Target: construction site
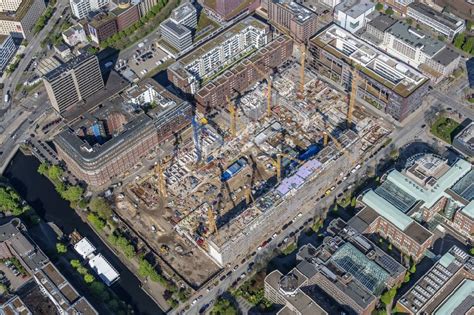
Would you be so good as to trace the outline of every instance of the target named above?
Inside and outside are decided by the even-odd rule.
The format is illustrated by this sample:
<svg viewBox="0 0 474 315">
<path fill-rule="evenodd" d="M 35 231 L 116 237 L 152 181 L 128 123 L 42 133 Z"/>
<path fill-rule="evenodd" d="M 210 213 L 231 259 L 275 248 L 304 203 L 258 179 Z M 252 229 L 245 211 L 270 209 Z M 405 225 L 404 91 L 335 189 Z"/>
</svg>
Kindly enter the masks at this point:
<svg viewBox="0 0 474 315">
<path fill-rule="evenodd" d="M 218 273 L 220 269 L 249 255 L 278 228 L 302 212 L 315 211 L 314 197 L 331 194 L 331 186 L 364 159 L 364 155 L 380 146 L 391 130 L 386 122 L 371 115 L 355 103 L 354 93 L 341 93 L 311 73 L 302 71 L 301 62 L 290 60 L 263 81 L 255 85 L 244 94 L 227 99 L 227 109 L 204 116 L 198 112 L 192 123 L 192 130 L 184 132 L 172 152 L 161 152 L 166 158 L 150 156 L 151 165 L 142 173 L 125 183 L 117 197 L 117 211 L 144 236 L 168 264 L 193 287 L 199 287 Z"/>
</svg>

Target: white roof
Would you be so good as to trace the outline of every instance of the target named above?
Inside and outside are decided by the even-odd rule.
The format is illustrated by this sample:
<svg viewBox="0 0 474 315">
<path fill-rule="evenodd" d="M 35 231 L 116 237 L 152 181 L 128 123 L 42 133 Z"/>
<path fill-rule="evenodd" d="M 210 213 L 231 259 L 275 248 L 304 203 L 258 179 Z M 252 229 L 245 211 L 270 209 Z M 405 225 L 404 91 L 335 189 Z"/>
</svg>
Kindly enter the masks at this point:
<svg viewBox="0 0 474 315">
<path fill-rule="evenodd" d="M 74 245 L 74 248 L 77 253 L 84 259 L 86 259 L 92 254 L 93 254 L 96 249 L 90 242 L 87 238 L 84 238 L 82 239 Z"/>
<path fill-rule="evenodd" d="M 103 254 L 98 254 L 89 260 L 89 265 L 98 275 L 104 282 L 106 284 L 109 286 L 115 281 L 119 278 L 119 274 L 115 269 L 102 255 Z"/>
</svg>

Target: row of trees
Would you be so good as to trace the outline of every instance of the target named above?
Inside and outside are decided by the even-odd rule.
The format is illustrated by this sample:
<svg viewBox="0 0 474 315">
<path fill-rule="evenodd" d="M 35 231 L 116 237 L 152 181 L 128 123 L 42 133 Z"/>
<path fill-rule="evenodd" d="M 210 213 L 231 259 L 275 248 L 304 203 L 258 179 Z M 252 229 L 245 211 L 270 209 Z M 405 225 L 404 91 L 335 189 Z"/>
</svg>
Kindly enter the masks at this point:
<svg viewBox="0 0 474 315">
<path fill-rule="evenodd" d="M 472 55 L 474 55 L 474 37 L 472 36 L 467 36 L 465 32 L 456 35 L 453 42 L 454 46 L 458 48 L 463 50 L 463 51 Z"/>
<path fill-rule="evenodd" d="M 40 17 L 36 23 L 33 29 L 33 33 L 36 34 L 42 29 L 43 29 L 50 19 L 54 12 L 54 7 L 50 5 Z"/>
<path fill-rule="evenodd" d="M 104 41 L 100 44 L 101 48 L 109 47 L 123 48 L 127 46 L 140 38 L 145 36 L 154 30 L 155 26 L 160 24 L 163 20 L 167 18 L 169 14 L 162 14 L 158 15 L 162 10 L 168 4 L 168 0 L 159 0 L 157 4 L 144 16 L 139 20 L 129 27 L 115 34 Z M 140 37 L 130 41 L 130 37 L 137 32 L 140 32 L 139 36 Z M 173 1 L 172 10 L 178 5 L 178 1 L 171 0 Z"/>
<path fill-rule="evenodd" d="M 57 192 L 59 193 L 62 198 L 70 202 L 73 207 L 77 206 L 77 205 L 82 198 L 84 192 L 83 188 L 77 185 L 71 185 L 63 181 L 63 170 L 57 165 L 51 165 L 47 163 L 42 163 L 38 168 L 38 172 L 42 175 L 48 177 L 53 183 Z"/>
</svg>

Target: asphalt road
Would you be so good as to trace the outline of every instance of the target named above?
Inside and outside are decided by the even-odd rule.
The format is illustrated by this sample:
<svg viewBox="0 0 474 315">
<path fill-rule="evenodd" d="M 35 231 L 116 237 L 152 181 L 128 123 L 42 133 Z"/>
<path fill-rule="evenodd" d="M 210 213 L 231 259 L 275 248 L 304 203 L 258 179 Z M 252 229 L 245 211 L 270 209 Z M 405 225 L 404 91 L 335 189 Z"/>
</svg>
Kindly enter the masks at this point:
<svg viewBox="0 0 474 315">
<path fill-rule="evenodd" d="M 238 280 L 240 276 L 243 272 L 247 272 L 248 266 L 251 262 L 255 262 L 266 255 L 270 255 L 280 242 L 294 232 L 308 219 L 314 217 L 315 211 L 308 211 L 294 221 L 292 225 L 281 233 L 253 257 L 241 265 L 234 271 L 232 267 L 224 269 L 218 277 L 231 272 L 229 276 L 227 277 L 216 286 L 213 286 L 208 293 L 205 287 L 198 291 L 189 299 L 189 303 L 183 304 L 175 310 L 170 314 L 198 314 L 203 306 L 215 301 L 217 297 L 226 291 L 234 281 Z M 423 141 L 432 142 L 431 137 L 422 126 L 426 124 L 425 117 L 425 111 L 434 105 L 441 104 L 443 108 L 451 107 L 455 111 L 461 113 L 465 118 L 474 116 L 473 112 L 468 105 L 461 102 L 455 97 L 464 86 L 460 85 L 449 94 L 434 90 L 430 93 L 430 96 L 421 108 L 404 121 L 403 126 L 395 129 L 390 136 L 393 139 L 392 143 L 398 148 L 403 146 L 417 139 Z M 362 174 L 366 174 L 367 168 L 372 164 L 377 163 L 389 156 L 390 146 L 387 146 L 372 157 L 365 160 L 362 166 L 356 174 L 351 176 L 334 190 L 330 197 L 326 197 L 316 203 L 314 209 L 324 209 L 333 204 L 335 197 L 349 186 L 356 182 L 358 177 Z M 189 309 L 185 311 L 185 307 L 195 299 L 199 299 L 193 304 L 191 304 Z"/>
</svg>

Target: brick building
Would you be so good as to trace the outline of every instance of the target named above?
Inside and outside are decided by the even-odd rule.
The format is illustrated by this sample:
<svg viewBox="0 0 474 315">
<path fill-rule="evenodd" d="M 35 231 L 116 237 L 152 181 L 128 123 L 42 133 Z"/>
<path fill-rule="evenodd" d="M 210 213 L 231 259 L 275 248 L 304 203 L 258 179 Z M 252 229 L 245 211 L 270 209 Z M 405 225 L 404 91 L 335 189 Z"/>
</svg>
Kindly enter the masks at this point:
<svg viewBox="0 0 474 315">
<path fill-rule="evenodd" d="M 190 103 L 181 100 L 159 85 L 155 83 L 152 101 L 158 105 L 146 114 L 142 112 L 135 114 L 124 110 L 123 98 L 119 96 L 106 102 L 97 110 L 91 114 L 85 114 L 83 119 L 77 122 L 67 129 L 61 132 L 54 140 L 58 153 L 59 158 L 65 162 L 69 170 L 78 178 L 93 186 L 102 186 L 128 170 L 141 160 L 151 149 L 168 140 L 175 134 L 190 124 L 188 116 L 192 115 L 192 109 Z M 150 94 L 148 87 L 142 92 Z M 144 100 L 143 97 L 135 96 L 135 98 Z M 139 105 L 147 105 L 143 103 Z"/>
<path fill-rule="evenodd" d="M 403 281 L 406 269 L 391 257 L 385 253 L 373 243 L 348 225 L 342 219 L 336 219 L 329 223 L 328 235 L 322 245 L 316 248 L 310 244 L 303 246 L 298 252 L 296 257 L 298 262 L 297 266 L 285 276 L 277 269 L 266 276 L 264 285 L 265 297 L 274 303 L 285 306 L 282 311 L 286 309 L 293 314 L 339 314 L 343 313 L 356 314 L 371 314 L 375 309 L 379 297 L 383 290 L 396 286 Z"/>
<path fill-rule="evenodd" d="M 260 1 L 258 0 L 204 0 L 200 1 L 202 5 L 209 14 L 218 19 L 224 21 L 228 21 L 242 13 L 246 11 L 252 12 L 258 8 Z"/>
<path fill-rule="evenodd" d="M 117 33 L 131 26 L 140 19 L 140 13 L 138 4 L 132 6 L 129 2 L 123 5 L 120 5 L 111 12 L 115 15 L 115 19 L 117 26 Z"/>
<path fill-rule="evenodd" d="M 326 79 L 350 91 L 352 77 L 351 73 L 355 66 L 359 75 L 357 97 L 369 103 L 397 120 L 402 121 L 418 108 L 422 103 L 424 95 L 428 92 L 429 79 L 419 71 L 408 65 L 388 55 L 376 47 L 369 44 L 350 32 L 335 24 L 330 24 L 309 41 L 308 67 Z"/>
<path fill-rule="evenodd" d="M 293 41 L 288 37 L 284 36 L 280 36 L 266 46 L 262 48 L 250 57 L 243 60 L 238 64 L 226 71 L 220 76 L 200 89 L 195 96 L 198 108 L 201 112 L 207 112 L 215 108 L 225 108 L 227 97 L 231 97 L 236 93 L 241 93 L 257 82 L 263 79 L 262 75 L 255 69 L 265 73 L 271 73 L 273 69 L 279 66 L 291 57 L 293 49 Z"/>
<path fill-rule="evenodd" d="M 269 22 L 286 31 L 295 39 L 300 42 L 306 42 L 317 32 L 317 15 L 297 2 L 290 0 L 268 0 L 268 16 Z"/>
<path fill-rule="evenodd" d="M 88 29 L 88 33 L 93 41 L 98 44 L 112 36 L 118 32 L 116 20 L 116 16 L 111 13 L 100 12 L 100 13 L 94 16 L 92 20 L 90 20 L 87 24 Z"/>
</svg>

